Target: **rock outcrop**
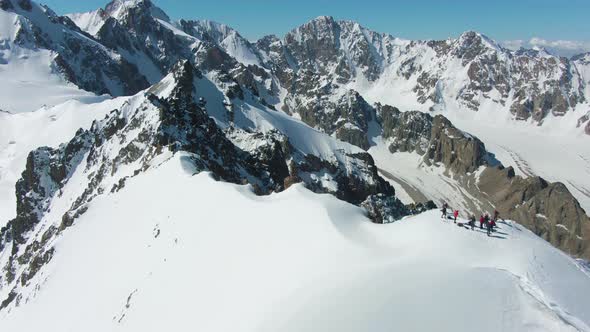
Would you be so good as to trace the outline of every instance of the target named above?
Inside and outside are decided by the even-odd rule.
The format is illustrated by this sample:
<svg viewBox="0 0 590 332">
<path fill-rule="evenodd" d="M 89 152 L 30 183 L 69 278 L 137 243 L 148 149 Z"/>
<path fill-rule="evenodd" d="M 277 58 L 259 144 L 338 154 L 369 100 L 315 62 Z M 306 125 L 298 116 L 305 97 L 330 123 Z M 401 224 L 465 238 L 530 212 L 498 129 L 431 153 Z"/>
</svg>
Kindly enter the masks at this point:
<svg viewBox="0 0 590 332">
<path fill-rule="evenodd" d="M 378 105 L 379 120 L 383 128 L 383 136 L 390 143 L 389 148 L 392 153 L 403 152 L 414 152 L 423 156 L 424 165 L 438 165 L 443 167 L 447 176 L 458 182 L 462 187 L 468 201 L 476 200 L 470 204 L 471 213 L 477 215 L 485 211 L 498 210 L 503 218 L 515 220 L 528 228 L 557 247 L 575 256 L 590 259 L 590 220 L 576 199 L 562 183 L 550 183 L 539 177 L 523 178 L 515 175 L 514 169 L 510 167 L 506 168 L 497 161 L 486 149 L 484 144 L 477 138 L 456 128 L 449 120 L 440 115 L 433 117 L 428 114 L 417 112 L 402 112 L 390 106 Z"/>
<path fill-rule="evenodd" d="M 484 195 L 489 195 L 489 199 L 504 218 L 516 220 L 555 246 L 573 255 L 590 259 L 590 219 L 577 201 L 565 186 L 561 183 L 550 183 L 539 177 L 523 178 L 515 175 L 513 168 L 496 167 L 485 169 L 479 179 L 478 185 Z"/>
<path fill-rule="evenodd" d="M 463 174 L 475 172 L 482 165 L 494 165 L 498 163 L 492 155 L 486 151 L 484 144 L 479 139 L 460 130 L 442 115 L 432 116 L 428 114 L 415 111 L 407 112 L 401 112 L 396 108 L 386 105 L 377 105 L 379 122 L 383 128 L 383 137 L 389 141 L 389 149 L 392 153 L 401 152 L 415 152 L 424 156 L 425 164 L 443 164 L 447 170 L 457 174 Z"/>
</svg>

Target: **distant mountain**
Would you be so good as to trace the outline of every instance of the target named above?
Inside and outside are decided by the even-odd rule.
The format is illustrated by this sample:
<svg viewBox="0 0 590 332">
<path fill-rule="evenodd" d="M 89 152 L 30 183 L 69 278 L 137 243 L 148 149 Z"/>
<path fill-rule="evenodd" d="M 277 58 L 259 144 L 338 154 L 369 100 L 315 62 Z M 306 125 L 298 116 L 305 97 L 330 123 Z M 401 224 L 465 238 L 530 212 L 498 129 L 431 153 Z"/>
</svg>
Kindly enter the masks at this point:
<svg viewBox="0 0 590 332">
<path fill-rule="evenodd" d="M 206 21 L 188 21 L 170 22 L 167 16 L 149 1 L 114 1 L 103 10 L 91 13 L 71 15 L 79 24 L 111 48 L 125 47 L 131 53 L 149 43 L 150 29 L 173 31 L 189 40 L 183 43 L 174 42 L 172 38 L 156 37 L 164 45 L 144 52 L 161 68 L 168 68 L 180 54 L 198 63 L 203 61 L 197 54 L 214 45 L 244 65 L 261 67 L 272 78 L 271 94 L 266 101 L 288 112 L 307 114 L 312 108 L 332 109 L 336 106 L 328 98 L 355 90 L 372 102 L 395 104 L 404 108 L 426 110 L 458 109 L 476 111 L 482 108 L 493 108 L 510 113 L 518 120 L 531 120 L 540 124 L 548 115 L 560 116 L 588 103 L 588 76 L 578 61 L 557 57 L 541 51 L 529 50 L 510 51 L 478 32 L 466 32 L 458 38 L 441 41 L 410 41 L 371 31 L 352 21 L 337 21 L 330 17 L 320 17 L 293 30 L 281 39 L 274 36 L 267 36 L 254 43 L 247 41 L 236 31 L 222 24 Z M 106 31 L 100 31 L 109 19 L 117 21 L 140 40 L 132 43 L 113 40 Z"/>
</svg>

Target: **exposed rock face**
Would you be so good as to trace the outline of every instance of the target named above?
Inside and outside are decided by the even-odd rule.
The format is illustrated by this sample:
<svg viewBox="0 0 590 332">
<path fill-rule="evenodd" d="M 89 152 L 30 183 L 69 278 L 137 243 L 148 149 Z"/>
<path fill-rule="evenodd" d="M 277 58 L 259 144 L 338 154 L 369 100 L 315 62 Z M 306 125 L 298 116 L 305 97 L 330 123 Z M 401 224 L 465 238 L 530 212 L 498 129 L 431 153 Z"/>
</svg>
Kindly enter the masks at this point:
<svg viewBox="0 0 590 332">
<path fill-rule="evenodd" d="M 195 43 L 196 41 L 176 35 L 173 31 L 160 24 L 158 20 L 169 21 L 169 18 L 149 1 L 141 1 L 133 6 L 126 6 L 118 1 L 113 1 L 104 8 L 105 22 L 95 36 L 99 41 L 111 49 L 124 51 L 123 53 L 152 62 L 155 67 L 161 72 L 155 77 L 149 77 L 153 80 L 159 80 L 162 73 L 167 73 L 175 63 L 182 59 L 190 59 L 195 56 L 191 53 L 190 43 Z M 145 74 L 151 76 L 155 74 Z"/>
<path fill-rule="evenodd" d="M 433 125 L 431 135 L 431 144 L 429 149 L 426 154 L 427 160 L 431 160 L 435 162 L 441 162 L 454 172 L 460 174 L 470 173 L 476 171 L 481 165 L 485 165 L 489 162 L 493 162 L 493 157 L 489 155 L 485 148 L 483 143 L 477 138 L 467 134 L 453 126 L 450 121 L 441 115 L 436 115 L 433 120 Z"/>
<path fill-rule="evenodd" d="M 432 117 L 427 114 L 419 112 L 400 112 L 397 108 L 387 105 L 383 105 L 377 104 L 377 110 L 382 129 L 382 136 L 386 139 L 391 139 L 389 149 L 392 153 L 399 152 L 410 152 L 415 151 L 419 154 L 423 155 L 430 147 L 430 134 L 432 131 Z"/>
<path fill-rule="evenodd" d="M 398 200 L 394 197 L 383 194 L 369 195 L 366 200 L 360 205 L 367 210 L 368 216 L 373 220 L 379 223 L 390 223 L 409 213 L 408 209 Z"/>
<path fill-rule="evenodd" d="M 6 11 L 14 8 L 12 2 L 9 0 L 0 0 L 0 9 L 1 9 Z"/>
<path fill-rule="evenodd" d="M 577 201 L 562 183 L 549 183 L 540 177 L 524 178 L 515 175 L 512 168 L 495 167 L 497 168 L 487 168 L 482 174 L 478 183 L 483 193 L 487 194 L 503 217 L 517 220 L 541 237 L 554 245 L 573 255 L 590 259 L 590 220 Z"/>
<path fill-rule="evenodd" d="M 370 122 L 376 120 L 375 111 L 356 91 L 350 90 L 334 101 L 329 98 L 316 99 L 306 103 L 298 108 L 298 112 L 304 122 L 329 134 L 335 134 L 336 137 L 342 140 L 365 149 L 369 149 L 369 143 L 367 135 Z"/>
<path fill-rule="evenodd" d="M 383 128 L 383 137 L 389 140 L 390 144 L 389 148 L 392 153 L 399 152 L 415 152 L 424 156 L 424 160 L 427 164 L 440 163 L 455 174 L 463 174 L 473 172 L 483 165 L 496 164 L 494 157 L 487 152 L 483 143 L 477 138 L 454 127 L 450 121 L 441 115 L 434 116 L 416 111 L 410 112 L 401 112 L 394 107 L 378 105 L 379 120 Z"/>
<path fill-rule="evenodd" d="M 590 135 L 590 110 L 586 115 L 582 116 L 578 121 L 577 127 L 579 128 L 579 127 L 583 126 L 585 134 Z"/>
</svg>

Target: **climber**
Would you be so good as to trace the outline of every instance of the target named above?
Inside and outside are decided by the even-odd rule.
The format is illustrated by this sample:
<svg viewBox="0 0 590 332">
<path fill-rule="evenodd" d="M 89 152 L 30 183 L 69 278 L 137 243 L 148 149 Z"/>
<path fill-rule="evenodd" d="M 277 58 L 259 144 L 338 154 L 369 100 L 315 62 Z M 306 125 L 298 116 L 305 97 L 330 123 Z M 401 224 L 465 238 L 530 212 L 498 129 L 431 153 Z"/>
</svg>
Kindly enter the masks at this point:
<svg viewBox="0 0 590 332">
<path fill-rule="evenodd" d="M 448 204 L 445 202 L 442 207 L 441 211 L 442 213 L 441 218 L 446 219 L 447 213 Z"/>
<path fill-rule="evenodd" d="M 457 223 L 457 218 L 459 214 L 459 212 L 460 211 L 456 210 L 453 212 L 454 219 L 454 223 Z"/>
<path fill-rule="evenodd" d="M 496 221 L 497 220 L 493 219 L 489 221 L 492 232 L 495 232 L 496 222 Z"/>
<path fill-rule="evenodd" d="M 491 236 L 491 234 L 493 230 L 493 226 L 492 222 L 488 220 L 487 225 L 487 235 L 490 236 Z"/>
<path fill-rule="evenodd" d="M 496 221 L 498 220 L 499 216 L 499 212 L 496 210 L 494 210 L 494 215 L 493 220 Z"/>
<path fill-rule="evenodd" d="M 474 230 L 476 219 L 475 215 L 472 215 L 469 220 L 469 225 L 471 226 L 471 230 Z"/>
<path fill-rule="evenodd" d="M 485 222 L 485 219 L 483 215 L 481 215 L 479 220 L 480 224 L 480 229 L 483 229 L 483 226 Z"/>
</svg>

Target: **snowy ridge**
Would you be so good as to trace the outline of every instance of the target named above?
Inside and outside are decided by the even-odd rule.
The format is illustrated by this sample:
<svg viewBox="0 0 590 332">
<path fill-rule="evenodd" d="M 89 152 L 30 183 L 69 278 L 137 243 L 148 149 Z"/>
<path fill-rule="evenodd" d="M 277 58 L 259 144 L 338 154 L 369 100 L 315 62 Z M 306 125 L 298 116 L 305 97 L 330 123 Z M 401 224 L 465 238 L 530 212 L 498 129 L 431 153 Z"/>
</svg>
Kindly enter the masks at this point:
<svg viewBox="0 0 590 332">
<path fill-rule="evenodd" d="M 204 40 L 208 40 L 218 45 L 231 56 L 244 65 L 256 65 L 261 66 L 261 61 L 259 57 L 258 52 L 251 43 L 244 38 L 235 30 L 227 25 L 207 20 L 191 21 L 185 21 L 181 20 L 176 24 L 192 35 Z"/>
<path fill-rule="evenodd" d="M 368 214 L 376 222 L 391 222 L 410 212 L 393 197 L 395 190 L 379 177 L 371 157 L 362 150 L 330 138 L 283 114 L 263 108 L 248 111 L 252 106 L 244 102 L 253 99 L 246 94 L 244 100 L 237 98 L 230 100 L 234 105 L 240 103 L 240 111 L 235 110 L 235 125 L 226 122 L 225 131 L 201 108 L 208 103 L 223 103 L 215 95 L 205 98 L 194 93 L 206 78 L 187 62 L 183 62 L 161 82 L 144 92 L 122 102 L 102 120 L 94 121 L 89 129 L 79 129 L 72 139 L 56 148 L 41 147 L 28 154 L 24 174 L 16 184 L 16 217 L 10 220 L 0 233 L 0 266 L 4 266 L 1 282 L 2 286 L 0 310 L 19 306 L 22 302 L 32 300 L 39 285 L 36 276 L 43 273 L 45 265 L 51 261 L 56 249 L 54 245 L 87 209 L 97 197 L 122 190 L 129 179 L 158 166 L 176 154 L 183 154 L 183 166 L 195 173 L 210 171 L 218 179 L 234 183 L 249 183 L 256 194 L 265 195 L 282 191 L 297 183 L 304 183 L 307 188 L 318 193 L 328 193 L 354 204 L 372 207 Z"/>
<path fill-rule="evenodd" d="M 399 329 L 471 331 L 587 331 L 590 318 L 585 302 L 590 292 L 588 277 L 575 262 L 513 222 L 500 223 L 497 234 L 490 238 L 478 229 L 471 231 L 440 220 L 436 210 L 386 226 L 375 225 L 366 220 L 361 210 L 328 196 L 318 196 L 297 185 L 285 192 L 262 198 L 253 195 L 249 188 L 216 182 L 204 173 L 195 176 L 185 164 L 183 155 L 176 155 L 165 163 L 133 179 L 119 192 L 96 199 L 67 236 L 60 239 L 57 252 L 45 273 L 37 277 L 43 286 L 28 304 L 0 314 L 4 326 L 25 331 L 62 329 L 146 331 L 193 326 L 213 331 L 298 331 L 318 328 L 343 331 Z M 61 310 L 67 310 L 73 319 L 62 320 Z M 133 257 L 134 265 L 119 257 Z M 156 187 L 160 195 L 147 195 Z M 109 247 L 101 240 L 109 238 Z M 106 219 L 104 210 L 111 211 Z M 236 319 L 224 319 L 228 314 Z"/>
</svg>

